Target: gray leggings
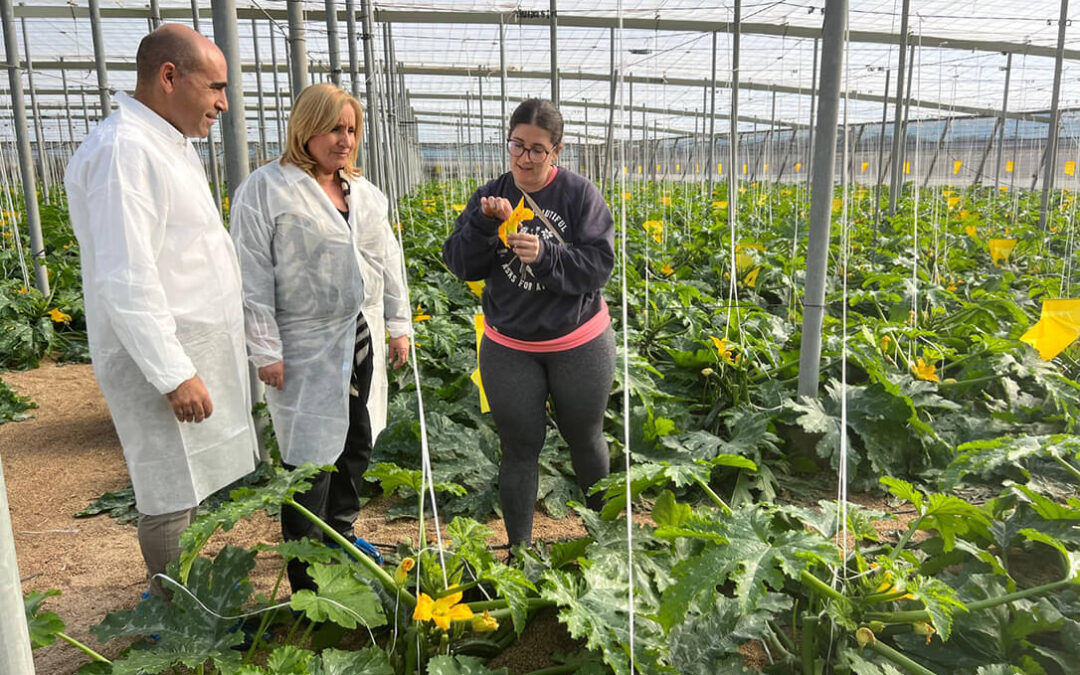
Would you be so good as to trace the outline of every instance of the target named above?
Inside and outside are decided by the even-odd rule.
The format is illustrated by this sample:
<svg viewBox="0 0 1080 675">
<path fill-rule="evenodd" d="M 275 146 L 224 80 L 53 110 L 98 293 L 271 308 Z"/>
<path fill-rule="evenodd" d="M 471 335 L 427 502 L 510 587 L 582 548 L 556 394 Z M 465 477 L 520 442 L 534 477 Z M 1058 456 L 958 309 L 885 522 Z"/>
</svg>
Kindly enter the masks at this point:
<svg viewBox="0 0 1080 675">
<path fill-rule="evenodd" d="M 502 455 L 499 478 L 500 497 L 509 543 L 531 541 L 533 518 L 538 488 L 538 460 L 546 436 L 546 404 L 549 394 L 553 401 L 557 425 L 570 450 L 572 464 L 580 487 L 584 491 L 609 473 L 609 450 L 603 434 L 604 415 L 613 382 L 615 363 L 614 335 L 610 326 L 604 333 L 586 344 L 564 352 L 534 353 L 510 349 L 484 338 L 481 344 L 479 362 L 483 383 L 501 443 Z M 600 509 L 600 494 L 587 498 L 589 508 Z"/>
</svg>

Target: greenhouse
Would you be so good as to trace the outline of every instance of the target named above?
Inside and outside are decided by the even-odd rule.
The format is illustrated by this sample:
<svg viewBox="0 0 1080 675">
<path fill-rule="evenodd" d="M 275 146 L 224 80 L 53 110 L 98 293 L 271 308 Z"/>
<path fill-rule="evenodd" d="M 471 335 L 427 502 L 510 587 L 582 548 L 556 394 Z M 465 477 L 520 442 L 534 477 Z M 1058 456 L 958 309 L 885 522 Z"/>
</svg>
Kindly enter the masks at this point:
<svg viewBox="0 0 1080 675">
<path fill-rule="evenodd" d="M 516 674 L 1067 675 L 1080 672 L 1080 230 L 1080 38 L 1068 0 L 548 0 L 0 1 L 7 74 L 0 90 L 0 674 L 150 673 L 456 675 Z"/>
</svg>

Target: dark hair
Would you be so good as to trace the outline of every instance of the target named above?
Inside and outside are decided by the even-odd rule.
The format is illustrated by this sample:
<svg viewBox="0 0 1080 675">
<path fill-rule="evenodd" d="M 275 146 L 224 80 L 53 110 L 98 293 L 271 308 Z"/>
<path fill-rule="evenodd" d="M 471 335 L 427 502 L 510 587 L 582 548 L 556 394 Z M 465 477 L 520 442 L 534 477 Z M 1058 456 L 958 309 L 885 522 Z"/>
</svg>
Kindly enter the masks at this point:
<svg viewBox="0 0 1080 675">
<path fill-rule="evenodd" d="M 515 127 L 520 124 L 531 124 L 539 127 L 547 131 L 552 139 L 553 147 L 558 147 L 563 137 L 563 118 L 557 107 L 550 101 L 542 99 L 528 99 L 521 103 L 512 114 L 509 123 L 509 133 L 512 133 Z"/>
<path fill-rule="evenodd" d="M 200 66 L 198 50 L 191 36 L 174 24 L 165 24 L 145 36 L 140 42 L 136 56 L 137 81 L 141 83 L 149 83 L 157 76 L 162 66 L 167 62 L 171 63 L 182 73 L 190 73 Z"/>
</svg>

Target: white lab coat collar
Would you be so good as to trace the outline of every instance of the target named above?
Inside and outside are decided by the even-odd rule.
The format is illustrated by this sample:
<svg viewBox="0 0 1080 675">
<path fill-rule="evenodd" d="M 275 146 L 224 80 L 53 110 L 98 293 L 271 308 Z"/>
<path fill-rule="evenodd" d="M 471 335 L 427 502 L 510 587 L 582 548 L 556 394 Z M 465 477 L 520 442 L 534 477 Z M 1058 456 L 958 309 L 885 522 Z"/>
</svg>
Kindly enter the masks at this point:
<svg viewBox="0 0 1080 675">
<path fill-rule="evenodd" d="M 162 135 L 172 144 L 179 146 L 184 146 L 188 145 L 188 140 L 180 131 L 164 118 L 141 102 L 123 92 L 117 91 L 116 98 L 120 107 L 123 111 L 151 128 L 158 133 Z"/>
</svg>

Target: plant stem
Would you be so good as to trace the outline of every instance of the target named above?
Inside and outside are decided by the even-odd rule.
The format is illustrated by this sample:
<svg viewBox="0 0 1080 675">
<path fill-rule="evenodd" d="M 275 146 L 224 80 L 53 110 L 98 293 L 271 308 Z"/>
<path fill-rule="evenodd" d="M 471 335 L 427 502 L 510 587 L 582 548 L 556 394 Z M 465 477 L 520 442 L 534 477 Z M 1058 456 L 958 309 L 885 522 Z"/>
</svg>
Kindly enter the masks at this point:
<svg viewBox="0 0 1080 675">
<path fill-rule="evenodd" d="M 58 632 L 56 636 L 85 653 L 94 661 L 109 664 L 111 665 L 112 662 L 83 643 L 62 632 Z"/>
<path fill-rule="evenodd" d="M 719 495 L 718 495 L 710 488 L 706 482 L 699 477 L 695 475 L 694 480 L 714 503 L 727 515 L 731 515 L 731 510 Z"/>
<path fill-rule="evenodd" d="M 482 612 L 485 610 L 506 609 L 509 605 L 508 601 L 504 599 L 494 599 L 496 600 L 479 601 L 464 603 L 475 612 Z M 552 601 L 540 598 L 530 598 L 526 600 L 528 612 L 556 605 L 556 603 Z"/>
<path fill-rule="evenodd" d="M 976 611 L 991 608 L 1003 604 L 1039 595 L 1068 585 L 1074 582 L 1072 578 L 1067 578 L 1058 581 L 1026 589 L 1001 596 L 971 603 L 966 606 L 969 611 Z"/>
<path fill-rule="evenodd" d="M 895 561 L 906 546 L 908 542 L 914 534 L 919 528 L 925 516 L 921 515 L 916 520 L 912 522 L 908 529 L 894 547 L 889 556 L 889 561 Z"/>
<path fill-rule="evenodd" d="M 882 656 L 903 668 L 913 675 L 937 675 L 937 674 L 921 665 L 900 652 L 879 640 L 873 640 L 868 645 L 871 649 Z"/>
<path fill-rule="evenodd" d="M 314 621 L 310 621 L 308 626 L 305 630 L 299 641 L 298 645 L 306 645 L 316 625 Z"/>
<path fill-rule="evenodd" d="M 871 621 L 881 621 L 887 623 L 911 623 L 924 621 L 927 622 L 931 621 L 930 613 L 925 610 L 914 610 L 891 612 L 869 612 L 865 614 L 865 619 Z"/>
<path fill-rule="evenodd" d="M 800 651 L 803 675 L 815 675 L 814 668 L 815 658 L 817 649 L 816 640 L 816 631 L 819 619 L 815 616 L 805 615 L 801 631 L 801 649 Z"/>
<path fill-rule="evenodd" d="M 845 603 L 849 602 L 848 598 L 841 593 L 825 583 L 807 570 L 800 571 L 799 579 L 803 584 L 819 594 L 839 602 Z"/>
<path fill-rule="evenodd" d="M 453 594 L 471 589 L 479 585 L 480 581 L 479 580 L 458 585 L 439 591 L 433 593 L 431 597 L 434 599 L 442 598 Z"/>
<path fill-rule="evenodd" d="M 302 613 L 298 616 L 297 616 L 293 624 L 285 637 L 284 644 L 292 644 L 292 639 L 299 626 L 305 615 Z"/>
<path fill-rule="evenodd" d="M 388 592 L 392 594 L 399 591 L 398 587 L 391 576 L 370 558 L 358 549 L 348 540 L 324 522 L 317 516 L 291 498 L 286 498 L 283 503 L 293 507 L 312 522 L 327 536 L 339 545 L 354 558 L 377 580 L 381 583 Z M 415 597 L 402 587 L 400 594 L 403 600 L 411 607 L 415 607 L 417 602 Z"/>
<path fill-rule="evenodd" d="M 986 376 L 953 382 L 940 382 L 938 387 L 954 387 L 988 382 L 1000 380 L 1000 375 L 992 375 L 990 376 Z"/>
<path fill-rule="evenodd" d="M 255 652 L 270 621 L 276 613 L 276 609 L 264 613 L 256 634 L 248 651 L 245 655 L 243 662 L 245 665 L 249 663 L 253 657 Z M 287 566 L 282 565 L 272 590 L 270 598 L 269 604 L 273 605 L 275 601 L 279 588 L 284 576 Z"/>
<path fill-rule="evenodd" d="M 1073 476 L 1076 480 L 1080 481 L 1080 470 L 1079 470 L 1069 462 L 1063 458 L 1055 455 L 1054 460 Z"/>
<path fill-rule="evenodd" d="M 869 604 L 889 602 L 902 598 L 910 592 L 908 591 L 893 590 L 885 592 L 872 594 L 863 597 L 862 601 Z"/>
</svg>

